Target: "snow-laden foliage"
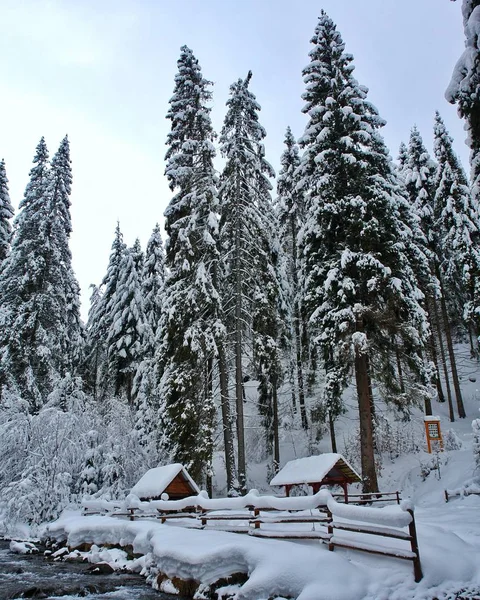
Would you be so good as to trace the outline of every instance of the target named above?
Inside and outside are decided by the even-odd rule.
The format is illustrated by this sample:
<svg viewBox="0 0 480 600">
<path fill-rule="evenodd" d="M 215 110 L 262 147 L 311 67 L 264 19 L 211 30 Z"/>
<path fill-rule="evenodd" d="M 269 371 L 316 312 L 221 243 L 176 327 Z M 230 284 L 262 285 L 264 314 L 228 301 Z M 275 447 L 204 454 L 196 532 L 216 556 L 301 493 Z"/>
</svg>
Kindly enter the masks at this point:
<svg viewBox="0 0 480 600">
<path fill-rule="evenodd" d="M 426 395 L 427 375 L 421 355 L 428 331 L 425 313 L 420 303 L 423 297 L 409 260 L 406 226 L 401 219 L 401 211 L 406 211 L 387 150 L 378 130 L 384 123 L 374 106 L 366 100 L 367 92 L 353 77 L 352 56 L 346 53 L 344 43 L 332 20 L 323 12 L 312 39 L 311 62 L 303 71 L 306 86 L 304 111 L 310 119 L 300 143 L 305 149 L 300 168 L 301 177 L 299 187 L 307 192 L 306 217 L 300 240 L 303 257 L 302 274 L 306 308 L 312 333 L 310 339 L 320 350 L 327 371 L 324 392 L 332 411 L 338 411 L 343 391 L 354 368 L 359 399 L 361 426 L 362 468 L 367 487 L 376 487 L 373 453 L 373 428 L 370 411 L 371 399 L 371 379 L 379 382 L 384 397 L 404 406 L 420 394 Z M 397 350 L 401 353 L 401 367 L 407 370 L 416 394 L 406 394 L 399 383 L 406 380 L 398 373 Z"/>
<path fill-rule="evenodd" d="M 67 376 L 49 396 L 43 407 L 35 415 L 29 414 L 29 404 L 17 396 L 5 393 L 0 410 L 0 449 L 3 457 L 0 467 L 0 510 L 7 526 L 14 527 L 16 522 L 36 524 L 56 518 L 66 506 L 78 503 L 85 494 L 109 499 L 123 497 L 138 478 L 154 461 L 157 465 L 160 458 L 158 454 L 150 449 L 148 457 L 139 442 L 134 429 L 134 412 L 124 403 L 114 399 L 107 399 L 104 411 L 100 415 L 97 405 L 84 393 L 80 379 Z"/>
<path fill-rule="evenodd" d="M 212 396 L 213 365 L 226 334 L 221 319 L 221 306 L 216 277 L 218 258 L 217 240 L 218 232 L 218 216 L 217 179 L 213 165 L 215 150 L 213 144 L 214 135 L 208 104 L 211 98 L 210 82 L 204 79 L 198 61 L 188 47 L 182 46 L 174 88 L 167 117 L 171 122 L 171 130 L 167 139 L 166 168 L 165 172 L 171 189 L 176 192 L 165 211 L 166 222 L 165 227 L 169 237 L 166 246 L 166 265 L 169 271 L 164 288 L 158 359 L 161 376 L 158 393 L 162 403 L 163 444 L 173 461 L 183 463 L 198 482 L 210 477 L 215 423 L 215 409 Z"/>
<path fill-rule="evenodd" d="M 71 229 L 69 211 L 69 198 L 71 179 L 68 140 L 63 141 L 49 168 L 47 148 L 43 137 L 37 147 L 34 163 L 15 224 L 15 232 L 10 253 L 4 262 L 0 278 L 0 301 L 2 312 L 0 331 L 1 363 L 1 380 L 13 391 L 17 390 L 30 404 L 33 411 L 38 410 L 43 404 L 59 378 L 76 368 L 81 350 L 81 324 L 79 314 L 79 288 L 72 271 L 68 238 Z"/>
<path fill-rule="evenodd" d="M 7 176 L 6 175 L 5 162 L 2 158 L 0 162 L 0 269 L 3 262 L 9 253 L 12 234 L 12 228 L 11 223 L 14 213 L 13 208 L 10 201 Z"/>
<path fill-rule="evenodd" d="M 480 419 L 476 419 L 472 421 L 473 439 L 474 437 L 473 446 L 473 450 L 476 467 L 480 472 Z"/>
<path fill-rule="evenodd" d="M 298 275 L 300 268 L 300 262 L 298 254 L 298 235 L 305 218 L 304 194 L 297 190 L 298 176 L 298 168 L 300 164 L 299 148 L 289 126 L 286 132 L 284 143 L 286 147 L 281 157 L 281 168 L 277 180 L 277 194 L 276 207 L 280 228 L 280 233 L 279 237 L 282 245 L 286 269 L 284 285 L 288 297 L 290 310 L 289 319 L 290 327 L 288 333 L 288 349 L 290 357 L 290 374 L 292 389 L 292 396 L 295 403 L 298 395 L 298 400 L 302 425 L 304 429 L 308 429 L 308 420 L 305 399 L 305 387 L 303 363 L 304 357 L 302 336 L 306 333 L 305 323 L 302 317 L 301 298 Z"/>
<path fill-rule="evenodd" d="M 479 67 L 480 59 L 480 0 L 463 0 L 462 11 L 464 20 L 465 42 L 465 50 L 455 66 L 450 83 L 445 94 L 447 100 L 452 103 L 457 103 L 459 116 L 465 119 L 468 136 L 467 142 L 471 149 L 470 161 L 471 167 L 472 195 L 478 204 L 480 197 L 480 122 L 479 118 L 480 110 L 479 90 L 480 86 L 480 71 Z"/>
<path fill-rule="evenodd" d="M 111 321 L 107 334 L 107 376 L 113 387 L 114 395 L 119 397 L 124 395 L 129 403 L 133 402 L 132 391 L 134 375 L 143 357 L 145 322 L 144 306 L 141 281 L 141 276 L 143 269 L 143 255 L 138 238 L 133 247 L 125 251 L 119 264 L 119 276 L 116 288 L 111 300 L 111 304 L 109 308 Z"/>
<path fill-rule="evenodd" d="M 477 337 L 479 332 L 480 298 L 480 227 L 478 209 L 473 202 L 467 179 L 459 160 L 452 148 L 452 141 L 438 112 L 435 118 L 434 137 L 434 150 L 438 166 L 435 179 L 435 226 L 440 270 L 448 298 L 448 304 L 453 322 L 459 323 L 462 317 Z"/>
<path fill-rule="evenodd" d="M 93 291 L 91 299 L 91 304 L 86 327 L 85 369 L 85 377 L 95 398 L 101 399 L 109 393 L 111 386 L 107 373 L 107 355 L 108 349 L 107 340 L 112 323 L 113 313 L 113 304 L 120 276 L 120 267 L 126 248 L 118 222 L 117 224 L 114 240 L 112 244 L 108 267 L 105 275 L 99 288 L 93 286 Z"/>
<path fill-rule="evenodd" d="M 272 187 L 268 178 L 274 176 L 273 169 L 265 159 L 263 142 L 266 132 L 259 122 L 260 106 L 250 89 L 251 71 L 245 80 L 240 79 L 231 85 L 226 114 L 220 138 L 221 151 L 226 160 L 220 183 L 221 212 L 220 239 L 224 265 L 222 289 L 226 319 L 235 359 L 235 390 L 237 417 L 239 480 L 241 487 L 245 485 L 245 461 L 243 399 L 244 364 L 253 356 L 246 349 L 248 343 L 253 344 L 254 363 L 251 368 L 260 383 L 260 408 L 266 425 L 275 429 L 277 393 L 280 373 L 279 353 L 281 290 L 277 267 L 281 262 L 281 248 L 276 236 L 278 229 L 270 192 Z"/>
</svg>

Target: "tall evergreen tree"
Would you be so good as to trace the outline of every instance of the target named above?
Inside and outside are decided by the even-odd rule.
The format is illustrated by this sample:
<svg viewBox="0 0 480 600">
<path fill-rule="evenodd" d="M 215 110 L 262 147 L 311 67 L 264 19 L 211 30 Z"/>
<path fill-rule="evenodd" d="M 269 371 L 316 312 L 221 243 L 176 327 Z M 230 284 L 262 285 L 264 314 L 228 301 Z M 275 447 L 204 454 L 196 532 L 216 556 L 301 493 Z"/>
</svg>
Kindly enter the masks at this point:
<svg viewBox="0 0 480 600">
<path fill-rule="evenodd" d="M 478 346 L 472 341 L 479 336 L 480 292 L 480 226 L 477 211 L 474 206 L 467 179 L 459 160 L 452 147 L 452 140 L 438 111 L 435 116 L 434 135 L 434 150 L 438 166 L 435 179 L 435 231 L 437 232 L 439 265 L 447 297 L 451 320 L 458 325 L 462 317 L 466 322 L 473 348 Z"/>
<path fill-rule="evenodd" d="M 244 428 L 243 360 L 246 355 L 246 339 L 252 340 L 254 345 L 271 344 L 270 350 L 274 355 L 269 358 L 272 369 L 263 383 L 273 390 L 278 353 L 277 328 L 275 324 L 268 333 L 259 328 L 262 305 L 273 312 L 278 299 L 278 282 L 275 278 L 275 257 L 277 253 L 273 236 L 275 225 L 270 194 L 271 186 L 268 178 L 274 176 L 273 169 L 265 159 L 262 141 L 266 134 L 259 122 L 260 107 L 249 87 L 251 71 L 245 80 L 240 79 L 231 86 L 226 115 L 220 138 L 221 152 L 227 161 L 221 177 L 221 213 L 220 238 L 224 260 L 225 274 L 222 286 L 228 326 L 233 340 L 235 367 L 235 392 L 237 415 L 238 471 L 240 490 L 246 490 L 246 466 Z M 273 288 L 265 286 L 267 281 L 271 281 Z M 276 322 L 275 313 L 270 316 Z"/>
<path fill-rule="evenodd" d="M 5 162 L 2 158 L 0 162 L 0 267 L 10 251 L 10 247 L 12 234 L 11 220 L 14 214 L 13 208 L 10 201 L 8 186 L 8 180 L 6 175 Z"/>
<path fill-rule="evenodd" d="M 207 481 L 211 486 L 213 442 L 215 419 L 212 383 L 213 365 L 225 340 L 225 332 L 221 319 L 221 307 L 216 278 L 218 259 L 217 239 L 218 233 L 217 214 L 218 210 L 217 181 L 213 165 L 214 152 L 213 141 L 214 137 L 208 104 L 211 99 L 210 82 L 204 79 L 198 61 L 188 47 L 183 45 L 178 63 L 178 71 L 167 117 L 171 122 L 171 130 L 167 138 L 166 173 L 172 191 L 176 192 L 165 212 L 168 239 L 166 245 L 166 264 L 169 270 L 164 289 L 164 310 L 161 325 L 162 345 L 160 350 L 161 376 L 159 395 L 163 403 L 162 414 L 165 447 L 172 459 L 187 465 L 194 478 Z M 231 441 L 228 437 L 230 424 L 228 415 L 224 423 L 229 485 L 233 484 Z M 222 397 L 223 414 L 229 409 L 228 398 Z"/>
<path fill-rule="evenodd" d="M 303 325 L 301 317 L 300 293 L 298 275 L 300 265 L 297 248 L 299 230 L 303 224 L 305 211 L 303 194 L 296 189 L 297 185 L 298 169 L 300 162 L 298 146 L 292 133 L 288 126 L 284 142 L 286 147 L 281 158 L 281 168 L 277 182 L 277 210 L 281 228 L 280 236 L 288 263 L 288 272 L 291 288 L 291 301 L 293 330 L 291 336 L 293 343 L 294 365 L 302 427 L 307 430 L 308 423 L 305 400 L 302 342 L 302 333 Z"/>
<path fill-rule="evenodd" d="M 68 206 L 62 205 L 66 197 L 59 192 L 63 188 L 68 197 L 69 180 L 57 167 L 61 152 L 57 153 L 54 171 L 50 173 L 48 163 L 48 153 L 43 137 L 38 146 L 30 177 L 15 225 L 15 233 L 10 254 L 5 262 L 0 279 L 0 299 L 3 323 L 0 344 L 2 348 L 2 369 L 4 381 L 19 392 L 30 404 L 32 411 L 37 411 L 60 378 L 64 376 L 71 367 L 69 347 L 71 330 L 68 320 L 70 273 L 68 269 L 69 252 L 67 231 L 64 221 L 69 217 Z"/>
<path fill-rule="evenodd" d="M 94 289 L 86 329 L 85 370 L 91 388 L 96 399 L 104 399 L 109 392 L 113 393 L 107 373 L 107 338 L 112 325 L 113 311 L 113 305 L 120 278 L 120 266 L 126 249 L 119 223 L 117 223 L 114 240 L 112 244 L 107 271 L 102 281 L 100 288 Z"/>
<path fill-rule="evenodd" d="M 145 324 L 145 319 L 141 281 L 141 276 L 143 268 L 143 254 L 138 238 L 133 247 L 125 251 L 119 264 L 119 279 L 110 305 L 111 321 L 107 336 L 107 368 L 108 378 L 112 382 L 115 396 L 120 396 L 124 395 L 129 403 L 133 402 L 132 388 L 134 375 L 142 359 L 143 339 Z"/>
<path fill-rule="evenodd" d="M 84 338 L 84 328 L 80 315 L 80 288 L 72 267 L 72 257 L 69 245 L 69 240 L 72 229 L 70 210 L 71 204 L 70 200 L 72 179 L 69 140 L 66 135 L 51 162 L 51 177 L 47 194 L 51 203 L 50 215 L 53 220 L 54 239 L 58 245 L 58 253 L 60 262 L 62 293 L 65 304 L 65 328 L 64 335 L 66 367 L 69 371 L 74 371 L 79 367 L 83 350 Z"/>
<path fill-rule="evenodd" d="M 303 71 L 306 90 L 303 96 L 309 121 L 300 144 L 305 148 L 301 168 L 301 188 L 307 191 L 307 218 L 302 234 L 303 276 L 309 320 L 313 327 L 311 339 L 319 347 L 327 368 L 325 395 L 330 406 L 335 409 L 348 382 L 350 369 L 354 369 L 359 406 L 361 455 L 364 491 L 378 490 L 374 456 L 372 379 L 380 384 L 384 397 L 402 403 L 409 400 L 401 394 L 393 368 L 395 352 L 391 339 L 402 345 L 406 366 L 419 382 L 418 390 L 427 391 L 422 388 L 426 375 L 420 354 L 427 331 L 425 315 L 417 300 L 421 295 L 408 258 L 396 189 L 393 168 L 378 130 L 384 123 L 373 106 L 366 100 L 367 92 L 353 77 L 352 55 L 346 54 L 343 41 L 332 20 L 322 11 L 312 41 L 311 62 Z"/>
<path fill-rule="evenodd" d="M 427 240 L 427 251 L 431 265 L 431 270 L 437 280 L 438 289 L 423 289 L 429 305 L 430 319 L 433 330 L 437 335 L 442 363 L 451 420 L 453 420 L 453 409 L 444 347 L 443 336 L 445 336 L 457 403 L 460 417 L 465 415 L 453 347 L 450 318 L 448 313 L 446 299 L 447 291 L 444 285 L 443 275 L 439 267 L 440 259 L 439 237 L 435 228 L 435 178 L 437 171 L 437 166 L 430 156 L 424 145 L 418 129 L 414 127 L 411 133 L 408 151 L 408 157 L 404 170 L 404 174 L 406 186 L 413 212 L 418 216 L 422 230 Z"/>
<path fill-rule="evenodd" d="M 144 302 L 144 309 L 146 321 L 151 331 L 152 339 L 155 338 L 161 315 L 162 303 L 162 295 L 166 276 L 165 263 L 165 256 L 159 224 L 157 223 L 147 244 L 145 259 L 142 276 L 142 282 Z"/>
</svg>

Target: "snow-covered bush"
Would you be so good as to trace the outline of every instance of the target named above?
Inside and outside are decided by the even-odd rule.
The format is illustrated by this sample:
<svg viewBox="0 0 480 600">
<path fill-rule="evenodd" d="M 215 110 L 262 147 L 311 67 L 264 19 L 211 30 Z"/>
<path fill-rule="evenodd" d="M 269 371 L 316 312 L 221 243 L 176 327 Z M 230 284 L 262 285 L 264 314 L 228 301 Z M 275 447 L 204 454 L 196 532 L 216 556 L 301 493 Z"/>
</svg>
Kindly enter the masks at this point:
<svg viewBox="0 0 480 600">
<path fill-rule="evenodd" d="M 461 440 L 458 436 L 453 429 L 448 429 L 443 437 L 444 443 L 444 449 L 447 451 L 457 450 L 461 449 L 463 444 Z"/>
<path fill-rule="evenodd" d="M 476 471 L 480 471 L 480 419 L 476 419 L 472 421 L 473 437 L 474 435 L 473 444 L 473 450 L 476 467 Z"/>
</svg>

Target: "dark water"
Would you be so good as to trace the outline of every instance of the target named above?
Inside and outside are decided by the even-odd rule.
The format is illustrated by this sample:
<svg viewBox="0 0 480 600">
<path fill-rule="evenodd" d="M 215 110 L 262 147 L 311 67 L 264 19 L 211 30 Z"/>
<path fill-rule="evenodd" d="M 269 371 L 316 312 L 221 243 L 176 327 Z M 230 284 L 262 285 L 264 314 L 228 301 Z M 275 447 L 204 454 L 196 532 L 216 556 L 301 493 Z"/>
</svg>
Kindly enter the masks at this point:
<svg viewBox="0 0 480 600">
<path fill-rule="evenodd" d="M 143 577 L 134 574 L 122 573 L 115 573 L 107 575 L 98 575 L 90 573 L 87 569 L 92 566 L 88 563 L 64 562 L 55 562 L 45 559 L 41 554 L 33 555 L 20 555 L 9 552 L 9 542 L 0 540 L 0 600 L 10 600 L 24 598 L 34 598 L 46 600 L 65 600 L 75 598 L 83 598 L 90 600 L 179 600 L 178 596 L 167 595 L 157 592 L 147 585 Z"/>
</svg>

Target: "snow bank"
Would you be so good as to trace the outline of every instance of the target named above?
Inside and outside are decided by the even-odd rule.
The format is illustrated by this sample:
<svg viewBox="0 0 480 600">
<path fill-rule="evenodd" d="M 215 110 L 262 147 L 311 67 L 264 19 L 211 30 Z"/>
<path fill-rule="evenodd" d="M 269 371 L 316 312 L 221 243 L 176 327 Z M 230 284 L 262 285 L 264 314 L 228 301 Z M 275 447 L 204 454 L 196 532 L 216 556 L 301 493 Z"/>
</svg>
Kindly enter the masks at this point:
<svg viewBox="0 0 480 600">
<path fill-rule="evenodd" d="M 221 578 L 240 572 L 248 574 L 248 581 L 237 591 L 236 600 L 256 600 L 278 595 L 292 597 L 301 600 L 348 600 L 366 595 L 368 581 L 364 573 L 339 553 L 330 553 L 326 547 L 318 544 L 307 546 L 282 541 L 258 539 L 225 532 L 201 531 L 168 526 L 151 521 L 134 522 L 101 516 L 82 517 L 77 514 L 68 513 L 46 527 L 45 535 L 58 540 L 66 540 L 71 547 L 82 543 L 132 545 L 135 553 L 149 555 L 151 565 L 171 578 L 194 579 L 204 584 L 211 584 Z M 100 559 L 103 554 L 95 549 Z"/>
</svg>

